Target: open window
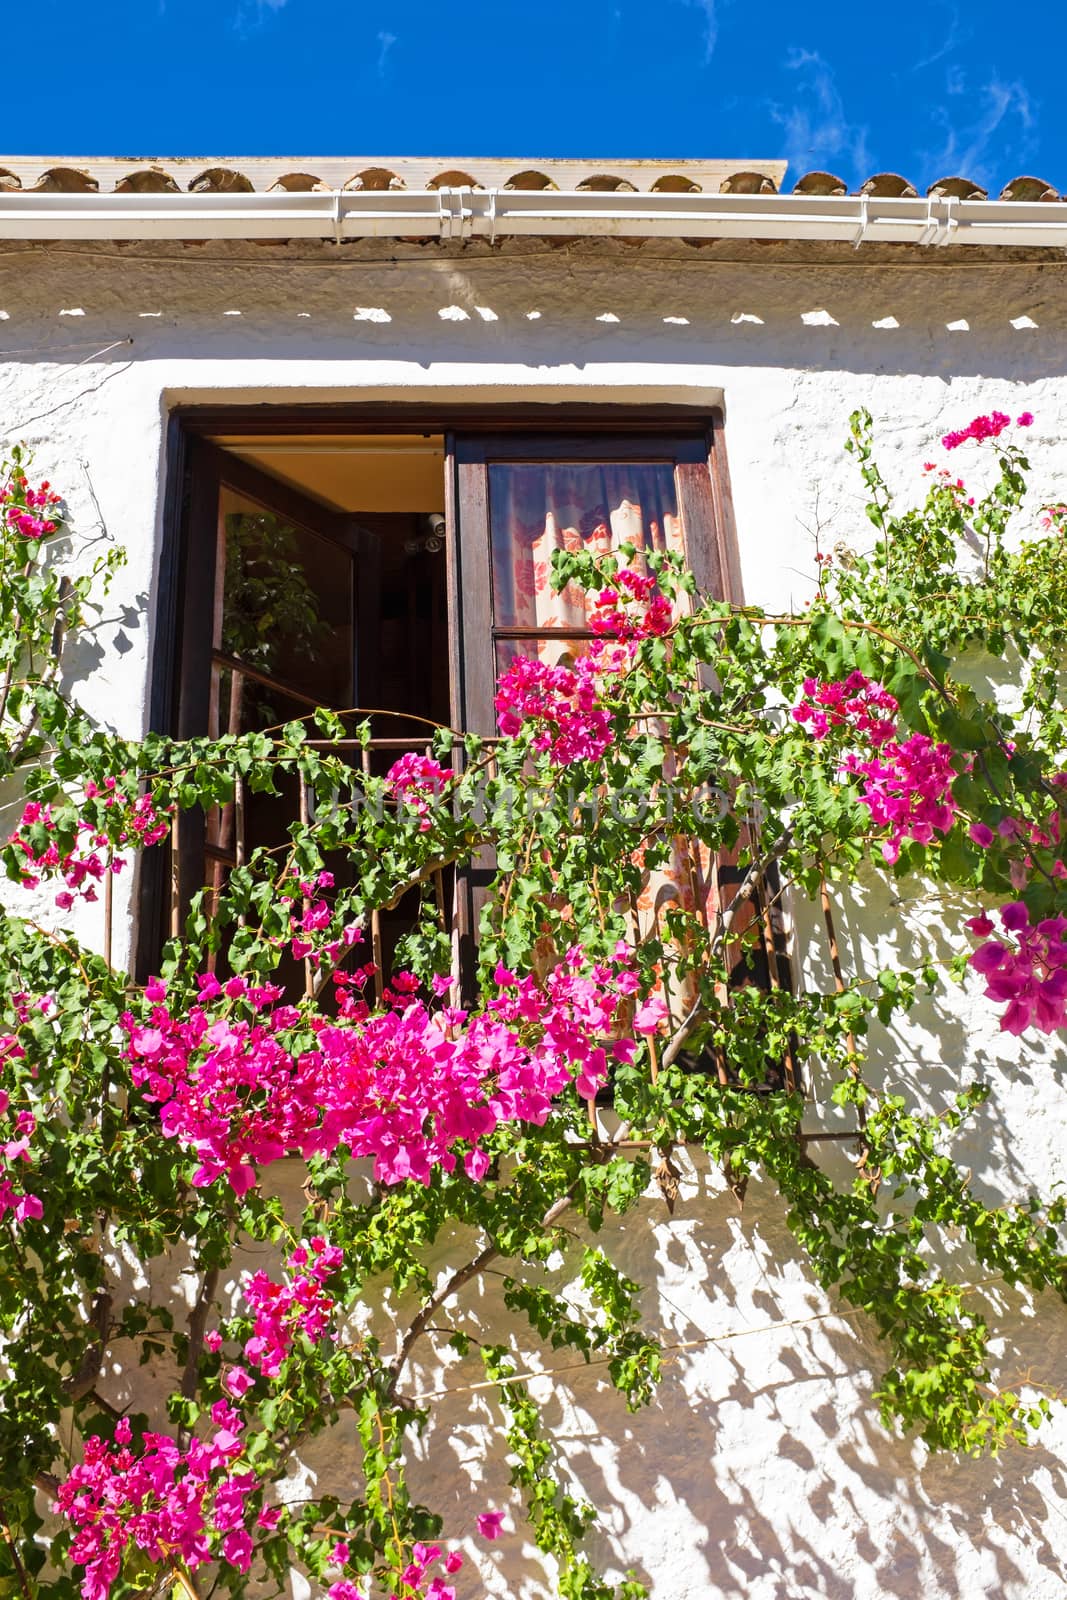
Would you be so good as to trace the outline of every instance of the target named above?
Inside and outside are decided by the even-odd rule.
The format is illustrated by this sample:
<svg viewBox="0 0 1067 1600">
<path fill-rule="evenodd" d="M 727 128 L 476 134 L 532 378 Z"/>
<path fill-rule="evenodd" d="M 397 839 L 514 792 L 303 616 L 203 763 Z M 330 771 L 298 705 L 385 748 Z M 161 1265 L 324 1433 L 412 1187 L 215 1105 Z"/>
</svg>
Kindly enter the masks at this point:
<svg viewBox="0 0 1067 1600">
<path fill-rule="evenodd" d="M 529 416 L 449 414 L 400 420 L 393 414 L 191 412 L 176 419 L 167 559 L 171 585 L 160 597 L 154 723 L 184 738 L 274 726 L 320 705 L 371 715 L 372 749 L 354 755 L 382 773 L 403 749 L 424 747 L 431 722 L 492 736 L 495 677 L 517 653 L 555 662 L 573 657 L 592 636 L 580 597 L 555 594 L 550 581 L 553 549 L 609 551 L 623 544 L 680 552 L 705 593 L 741 599 L 721 438 L 714 419 L 586 417 L 572 427 L 555 407 L 547 428 L 542 407 L 534 427 Z M 228 869 L 260 844 L 277 842 L 306 801 L 295 789 L 277 796 L 246 796 L 200 821 L 185 817 L 170 877 L 146 864 L 139 953 L 144 972 L 198 888 L 221 884 Z M 448 915 L 468 964 L 488 862 L 447 884 Z M 787 976 L 779 930 L 757 902 L 752 912 L 767 928 L 736 980 L 775 984 Z M 705 859 L 684 864 L 687 877 L 704 875 L 709 902 L 729 902 L 731 866 Z M 386 965 L 413 912 L 402 904 L 375 932 L 376 952 Z"/>
</svg>

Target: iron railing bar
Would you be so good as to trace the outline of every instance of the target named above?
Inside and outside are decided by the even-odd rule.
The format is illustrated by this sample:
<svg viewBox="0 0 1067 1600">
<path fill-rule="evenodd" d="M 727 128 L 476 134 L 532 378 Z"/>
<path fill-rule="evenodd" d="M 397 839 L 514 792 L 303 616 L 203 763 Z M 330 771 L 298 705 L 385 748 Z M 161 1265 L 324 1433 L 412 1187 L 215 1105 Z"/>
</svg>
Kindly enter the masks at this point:
<svg viewBox="0 0 1067 1600">
<path fill-rule="evenodd" d="M 320 697 L 310 696 L 288 683 L 254 667 L 238 657 L 217 650 L 212 653 L 212 665 L 247 678 L 288 698 L 312 707 L 330 710 L 337 714 L 343 714 L 342 708 L 334 706 Z"/>
<path fill-rule="evenodd" d="M 517 626 L 494 626 L 493 631 L 494 639 L 525 639 L 529 638 L 542 640 L 561 639 L 597 639 L 605 636 L 591 629 L 572 627 L 542 627 L 519 625 Z"/>
<path fill-rule="evenodd" d="M 384 994 L 383 951 L 380 910 L 376 907 L 371 910 L 370 922 L 371 930 L 372 960 L 375 968 L 374 979 L 377 1003 L 381 1005 Z M 370 760 L 371 750 L 365 746 L 362 753 L 362 766 L 364 777 L 370 776 Z"/>
</svg>

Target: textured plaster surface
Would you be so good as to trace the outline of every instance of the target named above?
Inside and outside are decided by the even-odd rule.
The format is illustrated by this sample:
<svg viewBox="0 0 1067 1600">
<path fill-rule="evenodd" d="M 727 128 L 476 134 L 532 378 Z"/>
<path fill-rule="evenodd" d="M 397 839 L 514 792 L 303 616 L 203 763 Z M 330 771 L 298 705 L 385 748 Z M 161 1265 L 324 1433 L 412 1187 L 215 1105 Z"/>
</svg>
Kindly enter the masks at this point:
<svg viewBox="0 0 1067 1600">
<path fill-rule="evenodd" d="M 107 534 L 129 552 L 97 627 L 70 664 L 83 701 L 102 719 L 132 735 L 145 726 L 169 407 L 178 402 L 470 399 L 722 402 L 747 598 L 778 607 L 811 594 L 816 525 L 824 546 L 866 541 L 861 488 L 840 448 L 851 409 L 864 403 L 876 416 L 885 471 L 904 493 L 920 492 L 922 460 L 940 457 L 939 434 L 994 406 L 1036 413 L 1037 498 L 1060 498 L 1067 473 L 1067 295 L 1062 265 L 985 262 L 946 267 L 906 259 L 817 264 L 773 256 L 736 262 L 680 246 L 551 248 L 535 244 L 500 255 L 483 249 L 452 257 L 402 246 L 365 254 L 237 247 L 30 250 L 0 257 L 0 429 L 37 447 L 37 466 L 68 493 L 78 543 Z M 670 1348 L 665 1380 L 653 1408 L 629 1417 L 595 1365 L 540 1378 L 558 1444 L 576 1484 L 606 1509 L 593 1543 L 608 1568 L 645 1575 L 657 1600 L 764 1600 L 1062 1596 L 1067 1555 L 1067 1422 L 1057 1413 L 1033 1449 L 982 1463 L 938 1458 L 882 1429 L 869 1399 L 882 1359 L 870 1327 L 822 1294 L 805 1271 L 774 1193 L 754 1182 L 741 1212 L 715 1173 L 699 1162 L 688 1176 L 673 1220 L 654 1199 L 611 1227 L 613 1254 L 646 1288 L 644 1311 Z M 1010 1197 L 1067 1180 L 1062 1057 L 1019 1061 L 974 988 L 874 1042 L 879 1070 L 938 1106 L 975 1070 L 991 1079 L 995 1095 L 962 1146 L 976 1188 Z M 417 1452 L 414 1483 L 460 1538 L 487 1504 L 514 1509 L 504 1459 L 486 1445 L 491 1398 L 468 1363 L 435 1363 L 425 1348 L 408 1384 L 415 1394 L 451 1393 Z M 1067 1356 L 1066 1309 L 987 1285 L 1004 1381 L 1058 1382 Z M 843 916 L 843 943 L 853 964 L 902 958 L 937 925 L 915 888 L 870 882 Z M 462 1598 L 546 1595 L 545 1568 L 510 1516 L 511 1534 L 466 1572 Z M 307 1453 L 305 1481 L 352 1492 L 358 1451 L 345 1427 Z M 472 1330 L 508 1338 L 497 1279 L 466 1290 L 463 1314 Z M 797 907 L 798 968 L 824 980 L 816 927 Z M 157 1292 L 181 1302 L 191 1286 L 176 1264 L 157 1273 Z M 816 1082 L 809 1126 L 833 1124 Z M 372 1315 L 385 1324 L 399 1313 L 384 1290 Z M 111 1372 L 116 1400 L 141 1377 Z"/>
</svg>

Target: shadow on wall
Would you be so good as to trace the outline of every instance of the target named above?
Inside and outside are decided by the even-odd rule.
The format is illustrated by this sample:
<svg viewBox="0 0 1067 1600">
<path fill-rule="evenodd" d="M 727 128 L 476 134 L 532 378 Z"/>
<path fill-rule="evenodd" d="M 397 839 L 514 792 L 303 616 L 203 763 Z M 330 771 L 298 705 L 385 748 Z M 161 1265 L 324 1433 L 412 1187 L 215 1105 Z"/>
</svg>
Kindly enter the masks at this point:
<svg viewBox="0 0 1067 1600">
<path fill-rule="evenodd" d="M 589 1552 L 616 1579 L 630 1568 L 650 1584 L 654 1600 L 840 1600 L 1059 1597 L 1067 1551 L 1067 1473 L 1046 1443 L 987 1462 L 930 1457 L 922 1446 L 890 1436 L 879 1423 L 870 1393 L 885 1362 L 877 1340 L 863 1316 L 830 1305 L 808 1276 L 774 1193 L 753 1181 L 742 1214 L 705 1163 L 687 1175 L 673 1220 L 652 1201 L 606 1225 L 605 1247 L 626 1273 L 648 1285 L 643 1309 L 668 1351 L 664 1378 L 653 1405 L 631 1416 L 599 1365 L 562 1351 L 531 1384 L 573 1489 L 601 1509 Z M 448 1351 L 442 1335 L 437 1352 L 425 1342 L 404 1386 L 416 1400 L 435 1397 L 432 1427 L 412 1448 L 411 1489 L 442 1514 L 446 1539 L 467 1540 L 480 1510 L 507 1509 L 507 1536 L 493 1547 L 469 1543 L 471 1562 L 458 1581 L 459 1599 L 540 1600 L 549 1593 L 543 1561 L 524 1534 L 518 1497 L 508 1489 L 508 1458 L 489 1430 L 501 1418 L 479 1361 Z M 287 1493 L 360 1491 L 356 1427 L 348 1420 L 307 1446 Z M 1058 1371 L 1067 1355 L 1067 1320 L 1060 1306 L 1044 1306 L 1042 1320 L 1025 1320 L 1023 1299 L 1011 1296 L 1013 1354 L 1021 1363 Z M 460 1324 L 475 1337 L 506 1341 L 515 1325 L 502 1303 L 500 1274 L 488 1274 L 465 1290 Z M 373 1321 L 392 1321 L 399 1309 L 384 1290 Z M 245 1268 L 266 1264 L 261 1250 L 243 1261 Z M 565 1291 L 568 1277 L 560 1272 L 552 1287 Z M 174 1274 L 159 1286 L 174 1295 Z"/>
<path fill-rule="evenodd" d="M 301 356 L 318 361 L 397 360 L 423 365 L 506 361 L 533 369 L 635 360 L 681 366 L 719 363 L 877 374 L 982 375 L 1022 382 L 1060 373 L 1058 351 L 1067 314 L 1064 283 L 1042 263 L 968 260 L 957 266 L 918 260 L 781 261 L 770 257 L 735 260 L 686 249 L 568 246 L 509 253 L 471 250 L 458 257 L 431 256 L 397 243 L 391 259 L 348 259 L 327 246 L 298 255 L 245 246 L 213 247 L 161 255 L 83 251 L 57 257 L 37 248 L 17 253 L 0 285 L 4 321 L 0 362 L 80 361 L 120 340 L 105 360 L 173 359 L 256 360 Z M 32 274 L 16 259 L 31 256 Z"/>
<path fill-rule="evenodd" d="M 598 1559 L 617 1575 L 634 1566 L 659 1600 L 783 1600 L 787 1597 L 1014 1597 L 1062 1594 L 1060 1574 L 1067 1549 L 1067 1474 L 1047 1447 L 1010 1451 L 1000 1462 L 931 1459 L 923 1448 L 890 1436 L 879 1424 L 869 1395 L 883 1354 L 863 1319 L 833 1313 L 807 1278 L 774 1196 L 753 1185 L 742 1216 L 710 1178 L 694 1176 L 672 1222 L 651 1205 L 611 1225 L 610 1253 L 633 1278 L 659 1284 L 647 1294 L 646 1309 L 669 1349 L 665 1376 L 653 1406 L 632 1416 L 593 1365 L 537 1382 L 548 1426 L 581 1492 L 605 1512 L 590 1543 Z M 483 1504 L 505 1505 L 506 1464 L 486 1454 L 485 1428 L 492 1402 L 477 1385 L 480 1368 L 452 1368 L 447 1383 L 453 1397 L 436 1421 L 414 1482 L 444 1513 L 446 1527 L 464 1528 Z M 530 1600 L 546 1594 L 540 1563 L 501 1545 L 497 1580 L 487 1574 L 487 1592 Z M 1067 1354 L 1067 1322 L 1060 1307 L 1052 1328 L 1019 1325 L 1022 1357 L 1059 1365 L 1053 1346 Z M 501 1334 L 492 1289 L 475 1304 L 472 1327 Z M 419 1386 L 442 1384 L 424 1368 Z M 440 1458 L 447 1449 L 459 1470 L 450 1472 Z"/>
</svg>

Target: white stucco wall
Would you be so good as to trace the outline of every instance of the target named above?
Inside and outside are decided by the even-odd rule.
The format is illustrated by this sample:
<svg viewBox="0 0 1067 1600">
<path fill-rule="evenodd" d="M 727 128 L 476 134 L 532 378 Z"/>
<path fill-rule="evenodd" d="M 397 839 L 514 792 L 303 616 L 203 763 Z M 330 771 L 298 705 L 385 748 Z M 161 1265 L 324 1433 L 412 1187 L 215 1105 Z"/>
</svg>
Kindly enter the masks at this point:
<svg viewBox="0 0 1067 1600">
<path fill-rule="evenodd" d="M 0 431 L 36 446 L 38 467 L 66 491 L 79 537 L 91 538 L 101 521 L 129 555 L 91 645 L 82 646 L 83 702 L 131 735 L 144 727 L 168 407 L 179 402 L 386 399 L 609 399 L 631 402 L 725 400 L 729 460 L 747 598 L 776 606 L 810 593 L 815 521 L 827 542 L 865 538 L 862 485 L 840 446 L 856 404 L 875 413 L 886 472 L 916 493 L 939 434 L 994 406 L 1035 412 L 1040 498 L 1061 497 L 1067 477 L 1067 297 L 1062 266 L 850 260 L 825 267 L 763 259 L 733 264 L 681 246 L 530 248 L 452 258 L 397 246 L 395 261 L 259 248 L 78 250 L 0 256 Z M 1034 1448 L 980 1463 L 937 1458 L 881 1429 L 868 1398 L 882 1358 L 870 1328 L 823 1296 L 805 1272 L 773 1193 L 753 1182 L 741 1212 L 715 1172 L 697 1163 L 672 1221 L 656 1200 L 612 1226 L 619 1261 L 648 1288 L 646 1314 L 673 1349 L 656 1406 L 630 1418 L 595 1366 L 555 1379 L 548 1411 L 577 1483 L 608 1509 L 593 1546 L 611 1569 L 638 1568 L 658 1600 L 764 1600 L 1062 1596 L 1067 1558 L 1067 1421 L 1057 1415 Z M 976 1065 L 994 1079 L 996 1095 L 964 1147 L 976 1183 L 1013 1194 L 1067 1180 L 1066 1101 L 1054 1062 L 1017 1065 L 984 1001 L 967 993 L 947 1026 L 931 1014 L 877 1047 L 884 1066 L 936 1104 Z M 413 1478 L 458 1538 L 486 1505 L 511 1506 L 504 1461 L 485 1447 L 486 1396 L 465 1364 L 442 1374 L 417 1364 L 411 1390 L 454 1389 Z M 1054 1384 L 1067 1356 L 1067 1307 L 989 1287 L 993 1320 L 1005 1323 L 1004 1381 L 1027 1371 Z M 460 1576 L 463 1598 L 545 1595 L 544 1568 L 515 1531 Z M 923 923 L 923 908 L 873 888 L 847 929 L 846 947 L 907 949 L 909 919 Z M 343 1433 L 308 1461 L 324 1486 L 342 1488 L 356 1455 Z M 468 1291 L 471 1319 L 498 1330 L 492 1289 Z M 802 964 L 819 969 L 803 925 L 797 930 Z M 357 319 L 358 308 L 381 308 L 390 321 Z"/>
</svg>

